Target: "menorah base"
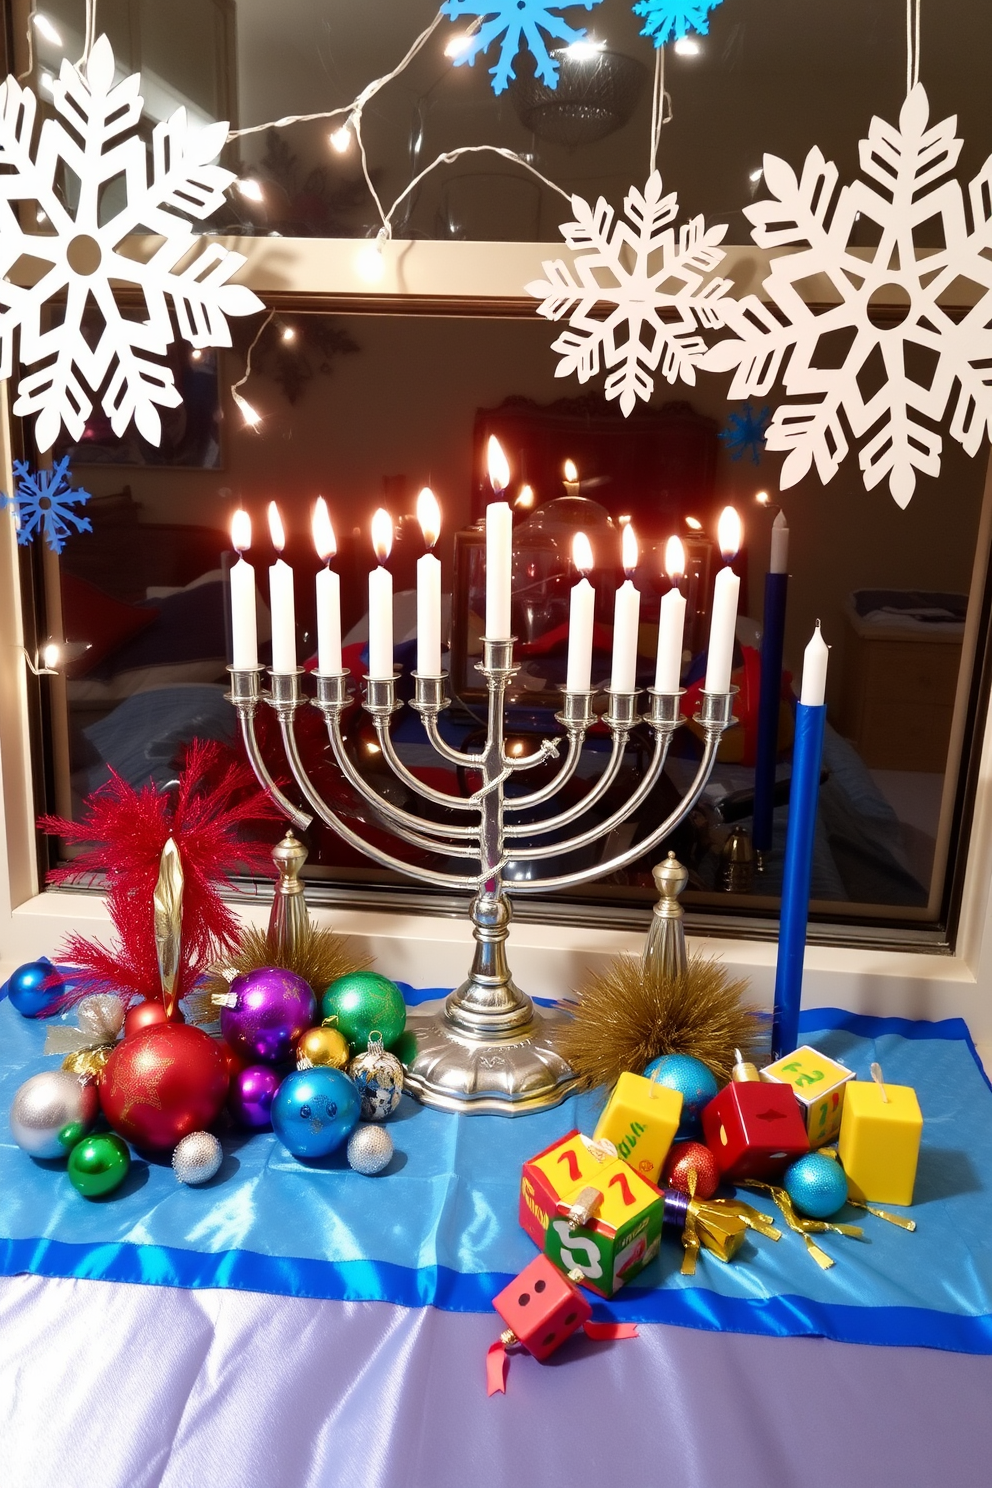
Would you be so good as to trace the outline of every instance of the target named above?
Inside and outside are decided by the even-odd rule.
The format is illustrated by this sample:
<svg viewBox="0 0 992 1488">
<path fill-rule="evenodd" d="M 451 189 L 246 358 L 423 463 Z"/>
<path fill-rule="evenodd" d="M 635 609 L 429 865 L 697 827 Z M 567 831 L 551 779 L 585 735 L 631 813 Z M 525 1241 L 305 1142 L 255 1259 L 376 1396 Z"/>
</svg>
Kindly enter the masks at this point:
<svg viewBox="0 0 992 1488">
<path fill-rule="evenodd" d="M 405 1087 L 425 1105 L 454 1113 L 517 1116 L 557 1106 L 577 1087 L 577 1077 L 554 1047 L 555 1032 L 566 1016 L 558 1012 L 536 1013 L 534 1019 L 509 1037 L 500 1039 L 479 1037 L 460 1032 L 444 1015 L 414 1014 L 407 1019 L 407 1029 L 416 1039 L 416 1053 L 407 1065 Z"/>
</svg>

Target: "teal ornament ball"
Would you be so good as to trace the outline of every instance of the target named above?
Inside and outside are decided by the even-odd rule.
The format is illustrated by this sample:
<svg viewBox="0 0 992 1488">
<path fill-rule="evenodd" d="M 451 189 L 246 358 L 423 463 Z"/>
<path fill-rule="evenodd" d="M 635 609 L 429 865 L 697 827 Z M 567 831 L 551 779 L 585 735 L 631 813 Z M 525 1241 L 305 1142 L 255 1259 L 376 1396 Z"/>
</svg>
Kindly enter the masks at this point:
<svg viewBox="0 0 992 1488">
<path fill-rule="evenodd" d="M 101 1198 L 113 1192 L 122 1184 L 128 1173 L 130 1165 L 130 1151 L 122 1138 L 112 1133 L 98 1133 L 83 1138 L 71 1151 L 68 1164 L 69 1179 L 80 1194 L 89 1199 Z"/>
<path fill-rule="evenodd" d="M 299 1158 L 321 1158 L 331 1153 L 349 1137 L 359 1120 L 362 1099 L 355 1083 L 346 1073 L 328 1066 L 315 1067 L 290 1073 L 282 1082 L 271 1104 L 270 1118 L 274 1133 L 291 1154 Z"/>
<path fill-rule="evenodd" d="M 836 1213 L 848 1199 L 848 1188 L 846 1176 L 840 1164 L 824 1154 L 813 1152 L 795 1161 L 785 1172 L 782 1183 L 796 1210 L 806 1217 L 825 1220 Z"/>
<path fill-rule="evenodd" d="M 353 1047 L 356 1054 L 367 1050 L 370 1035 L 376 1029 L 379 1033 L 387 1050 L 402 1036 L 405 1027 L 406 1007 L 402 994 L 396 984 L 380 974 L 368 971 L 357 971 L 340 978 L 329 986 L 322 998 L 322 1018 L 337 1020 L 335 1025 Z"/>
<path fill-rule="evenodd" d="M 16 1010 L 25 1018 L 37 1018 L 49 1016 L 55 1011 L 55 1004 L 65 993 L 65 982 L 57 967 L 47 958 L 43 957 L 37 961 L 20 966 L 12 974 L 7 985 L 9 1000 Z"/>
<path fill-rule="evenodd" d="M 643 1073 L 646 1078 L 682 1094 L 683 1102 L 680 1125 L 675 1140 L 682 1141 L 699 1135 L 700 1116 L 704 1107 L 717 1095 L 719 1087 L 715 1077 L 704 1063 L 692 1056 L 683 1054 L 670 1054 L 656 1058 L 647 1065 Z"/>
</svg>

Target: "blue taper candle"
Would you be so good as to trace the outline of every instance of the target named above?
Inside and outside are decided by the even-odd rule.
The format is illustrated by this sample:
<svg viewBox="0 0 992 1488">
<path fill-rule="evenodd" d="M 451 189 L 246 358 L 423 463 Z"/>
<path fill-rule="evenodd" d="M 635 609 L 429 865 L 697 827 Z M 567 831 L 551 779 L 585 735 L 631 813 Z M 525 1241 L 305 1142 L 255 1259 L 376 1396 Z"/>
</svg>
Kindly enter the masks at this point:
<svg viewBox="0 0 992 1488">
<path fill-rule="evenodd" d="M 788 579 L 788 526 L 783 512 L 779 511 L 772 526 L 769 570 L 765 581 L 757 742 L 756 746 L 752 840 L 756 852 L 763 855 L 772 847 L 775 774 L 778 749 L 779 715 Z"/>
<path fill-rule="evenodd" d="M 772 1038 L 773 1059 L 789 1053 L 797 1047 L 814 841 L 826 712 L 824 697 L 827 650 L 818 626 L 806 651 L 801 698 L 797 707 L 775 985 Z"/>
</svg>

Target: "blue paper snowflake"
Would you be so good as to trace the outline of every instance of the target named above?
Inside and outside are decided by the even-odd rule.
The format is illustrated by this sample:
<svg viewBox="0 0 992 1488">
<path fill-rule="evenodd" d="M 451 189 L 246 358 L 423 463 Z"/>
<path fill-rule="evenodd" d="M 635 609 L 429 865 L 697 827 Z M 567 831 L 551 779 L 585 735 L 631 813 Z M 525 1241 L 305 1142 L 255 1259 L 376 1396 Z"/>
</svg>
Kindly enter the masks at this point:
<svg viewBox="0 0 992 1488">
<path fill-rule="evenodd" d="M 535 59 L 537 77 L 549 88 L 557 88 L 558 63 L 549 53 L 543 32 L 552 40 L 568 45 L 582 40 L 587 34 L 566 24 L 558 12 L 580 6 L 589 11 L 602 0 L 445 0 L 441 7 L 442 13 L 453 21 L 483 18 L 478 30 L 468 37 L 468 45 L 455 59 L 455 65 L 472 65 L 479 54 L 487 52 L 492 44 L 502 37 L 497 65 L 490 69 L 495 94 L 500 94 L 515 76 L 513 62 L 519 51 L 528 47 Z"/>
<path fill-rule="evenodd" d="M 82 489 L 72 489 L 69 457 L 65 456 L 52 468 L 32 473 L 26 461 L 14 460 L 13 469 L 17 482 L 16 492 L 12 497 L 0 492 L 1 509 L 13 508 L 17 523 L 17 540 L 20 545 L 29 545 L 39 531 L 43 530 L 50 549 L 59 555 L 73 529 L 79 533 L 93 531 L 90 520 L 72 509 L 90 500 L 90 493 Z"/>
<path fill-rule="evenodd" d="M 657 49 L 670 41 L 677 41 L 685 37 L 690 30 L 702 35 L 708 33 L 708 15 L 722 0 L 638 0 L 633 6 L 634 13 L 647 19 L 641 34 L 652 38 Z"/>
<path fill-rule="evenodd" d="M 768 404 L 757 410 L 749 401 L 741 413 L 730 413 L 727 424 L 718 437 L 725 445 L 733 460 L 737 461 L 750 451 L 752 462 L 756 465 L 760 463 L 765 446 L 766 433 L 773 414 Z"/>
</svg>

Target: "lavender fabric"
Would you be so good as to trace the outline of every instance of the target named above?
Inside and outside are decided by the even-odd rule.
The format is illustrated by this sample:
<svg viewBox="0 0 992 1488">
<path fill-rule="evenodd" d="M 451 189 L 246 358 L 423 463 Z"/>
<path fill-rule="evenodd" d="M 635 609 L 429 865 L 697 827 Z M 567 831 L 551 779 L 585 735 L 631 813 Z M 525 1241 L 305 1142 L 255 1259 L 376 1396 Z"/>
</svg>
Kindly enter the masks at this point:
<svg viewBox="0 0 992 1488">
<path fill-rule="evenodd" d="M 879 1488 L 934 1488 L 942 1483 L 987 1483 L 992 1452 L 992 1359 L 920 1349 L 855 1346 L 807 1338 L 763 1338 L 642 1324 L 638 1340 L 604 1344 L 577 1337 L 546 1365 L 515 1355 L 505 1397 L 485 1397 L 485 1354 L 497 1331 L 494 1317 L 372 1303 L 345 1303 L 213 1290 L 193 1291 L 22 1275 L 0 1281 L 0 1480 L 5 1488 L 549 1488 L 628 1484 L 656 1488 L 835 1488 L 845 1482 Z"/>
</svg>

